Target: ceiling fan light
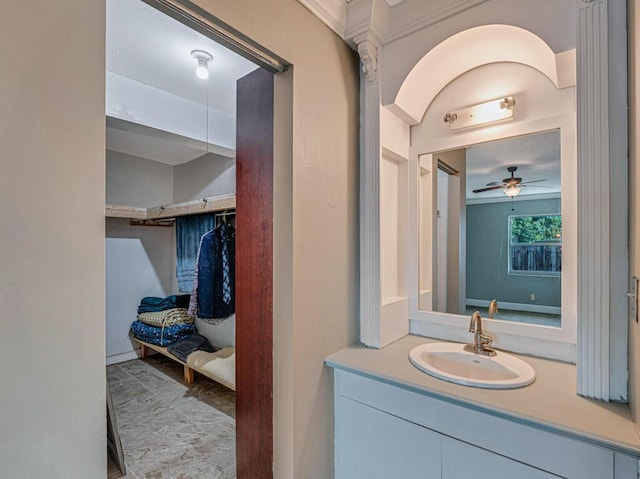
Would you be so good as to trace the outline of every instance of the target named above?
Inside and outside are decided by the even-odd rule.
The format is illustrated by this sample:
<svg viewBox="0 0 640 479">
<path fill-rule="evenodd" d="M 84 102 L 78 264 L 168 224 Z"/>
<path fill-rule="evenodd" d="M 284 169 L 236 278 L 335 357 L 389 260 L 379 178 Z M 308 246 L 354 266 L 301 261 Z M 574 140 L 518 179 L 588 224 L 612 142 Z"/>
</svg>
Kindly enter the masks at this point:
<svg viewBox="0 0 640 479">
<path fill-rule="evenodd" d="M 521 187 L 511 186 L 510 187 L 503 189 L 503 193 L 507 196 L 513 198 L 519 195 L 522 189 Z"/>
</svg>

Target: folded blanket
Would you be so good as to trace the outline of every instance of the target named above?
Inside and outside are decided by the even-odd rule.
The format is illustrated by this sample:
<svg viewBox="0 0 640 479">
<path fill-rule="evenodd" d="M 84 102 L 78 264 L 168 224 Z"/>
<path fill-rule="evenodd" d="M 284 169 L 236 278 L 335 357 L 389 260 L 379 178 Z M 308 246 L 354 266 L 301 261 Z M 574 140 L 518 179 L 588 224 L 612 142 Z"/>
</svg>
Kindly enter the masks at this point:
<svg viewBox="0 0 640 479">
<path fill-rule="evenodd" d="M 174 343 L 179 340 L 196 332 L 195 326 L 191 324 L 178 324 L 161 328 L 145 324 L 139 321 L 134 321 L 131 326 L 131 332 L 136 338 L 148 343 L 163 346 L 167 346 Z"/>
<path fill-rule="evenodd" d="M 196 351 L 205 351 L 211 353 L 216 351 L 217 349 L 212 346 L 206 337 L 197 334 L 193 334 L 186 337 L 171 345 L 167 348 L 168 352 L 172 354 L 182 361 L 186 363 L 188 355 Z"/>
<path fill-rule="evenodd" d="M 163 327 L 179 324 L 188 324 L 193 323 L 193 317 L 189 315 L 185 308 L 175 308 L 157 312 L 147 312 L 138 314 L 137 320 L 150 326 Z"/>
<path fill-rule="evenodd" d="M 189 305 L 190 295 L 173 295 L 165 298 L 155 297 L 146 297 L 142 299 L 138 309 L 138 313 L 153 312 L 157 312 L 177 308 L 188 308 Z"/>
</svg>

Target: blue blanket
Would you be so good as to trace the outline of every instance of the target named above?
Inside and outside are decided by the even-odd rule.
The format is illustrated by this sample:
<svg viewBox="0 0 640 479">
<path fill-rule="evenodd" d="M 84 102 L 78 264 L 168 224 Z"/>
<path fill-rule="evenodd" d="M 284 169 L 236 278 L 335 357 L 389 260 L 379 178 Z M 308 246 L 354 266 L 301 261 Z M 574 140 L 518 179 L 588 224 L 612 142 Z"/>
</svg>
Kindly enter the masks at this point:
<svg viewBox="0 0 640 479">
<path fill-rule="evenodd" d="M 192 334 L 196 333 L 196 327 L 192 324 L 179 324 L 163 327 L 150 326 L 139 321 L 134 321 L 131 326 L 131 333 L 138 339 L 145 342 L 161 346 L 167 346 L 176 342 Z"/>
<path fill-rule="evenodd" d="M 188 308 L 189 305 L 190 295 L 173 295 L 165 298 L 157 297 L 144 297 L 138 307 L 138 314 L 149 312 L 158 312 L 176 308 Z"/>
</svg>

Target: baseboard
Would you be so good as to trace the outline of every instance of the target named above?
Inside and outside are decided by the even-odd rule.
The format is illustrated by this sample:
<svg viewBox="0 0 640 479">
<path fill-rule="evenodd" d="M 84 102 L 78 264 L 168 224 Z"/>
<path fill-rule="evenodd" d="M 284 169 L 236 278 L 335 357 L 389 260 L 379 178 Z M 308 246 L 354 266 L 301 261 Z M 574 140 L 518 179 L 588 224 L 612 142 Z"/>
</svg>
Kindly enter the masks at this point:
<svg viewBox="0 0 640 479">
<path fill-rule="evenodd" d="M 106 361 L 107 366 L 139 358 L 140 354 L 139 355 L 140 350 L 139 348 L 135 349 L 135 350 L 110 356 L 107 356 Z"/>
<path fill-rule="evenodd" d="M 561 308 L 552 306 L 538 305 L 519 303 L 511 303 L 498 301 L 498 307 L 507 310 L 521 311 L 530 312 L 551 314 L 560 315 L 561 313 Z M 466 298 L 466 304 L 469 306 L 488 307 L 491 301 L 483 300 Z"/>
</svg>

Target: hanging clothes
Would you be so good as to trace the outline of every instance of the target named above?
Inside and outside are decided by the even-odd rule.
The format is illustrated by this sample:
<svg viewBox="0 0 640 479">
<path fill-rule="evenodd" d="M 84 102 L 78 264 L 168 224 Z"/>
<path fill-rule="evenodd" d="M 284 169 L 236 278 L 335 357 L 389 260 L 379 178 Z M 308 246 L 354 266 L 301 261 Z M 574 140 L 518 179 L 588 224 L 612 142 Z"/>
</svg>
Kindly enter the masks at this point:
<svg viewBox="0 0 640 479">
<path fill-rule="evenodd" d="M 216 215 L 212 213 L 186 216 L 180 216 L 176 218 L 176 244 L 177 256 L 176 275 L 180 292 L 191 292 L 194 278 L 199 241 L 203 235 L 214 228 L 216 224 Z"/>
<path fill-rule="evenodd" d="M 223 221 L 218 227 L 202 236 L 198 250 L 196 268 L 189 308 L 189 314 L 193 315 L 210 324 L 218 324 L 235 312 L 235 228 Z"/>
</svg>

